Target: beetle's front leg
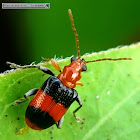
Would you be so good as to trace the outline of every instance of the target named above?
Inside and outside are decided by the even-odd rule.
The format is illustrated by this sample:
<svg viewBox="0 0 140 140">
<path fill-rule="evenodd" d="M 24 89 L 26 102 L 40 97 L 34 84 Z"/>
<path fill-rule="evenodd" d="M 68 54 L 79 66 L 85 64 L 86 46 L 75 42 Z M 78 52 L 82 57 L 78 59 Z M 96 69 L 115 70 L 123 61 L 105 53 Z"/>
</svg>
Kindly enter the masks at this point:
<svg viewBox="0 0 140 140">
<path fill-rule="evenodd" d="M 19 68 L 24 69 L 33 68 L 37 68 L 47 74 L 54 76 L 54 73 L 46 67 L 38 65 L 29 65 L 21 66 L 14 63 L 9 62 L 5 62 L 9 65 L 10 65 L 11 68 Z"/>
</svg>

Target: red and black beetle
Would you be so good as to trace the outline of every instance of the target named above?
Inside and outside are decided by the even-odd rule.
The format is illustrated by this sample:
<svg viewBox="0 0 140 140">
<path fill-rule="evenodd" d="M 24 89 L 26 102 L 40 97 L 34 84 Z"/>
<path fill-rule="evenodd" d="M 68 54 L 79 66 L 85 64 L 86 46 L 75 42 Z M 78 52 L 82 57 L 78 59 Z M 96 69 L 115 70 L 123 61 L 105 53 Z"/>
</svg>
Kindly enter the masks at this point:
<svg viewBox="0 0 140 140">
<path fill-rule="evenodd" d="M 53 125 L 56 124 L 58 128 L 62 128 L 61 127 L 63 121 L 63 117 L 66 112 L 70 106 L 74 101 L 78 101 L 79 107 L 73 111 L 73 114 L 76 119 L 78 119 L 75 114 L 82 106 L 82 102 L 75 89 L 74 89 L 76 85 L 81 85 L 82 87 L 82 83 L 79 81 L 81 78 L 81 72 L 86 71 L 87 69 L 86 64 L 91 62 L 104 61 L 108 60 L 112 61 L 123 60 L 131 60 L 131 58 L 120 58 L 116 59 L 108 58 L 101 59 L 89 61 L 85 61 L 85 60 L 81 58 L 80 54 L 79 45 L 78 35 L 76 30 L 74 24 L 72 13 L 70 9 L 68 11 L 70 18 L 72 26 L 72 28 L 74 32 L 76 40 L 77 52 L 78 56 L 77 58 L 73 57 L 71 58 L 71 62 L 67 67 L 66 65 L 61 73 L 61 71 L 59 66 L 57 62 L 52 59 L 50 59 L 53 65 L 60 73 L 57 77 L 54 75 L 52 71 L 45 67 L 38 65 L 33 65 L 21 66 L 10 62 L 6 62 L 13 68 L 20 68 L 24 69 L 29 68 L 37 68 L 47 74 L 51 75 L 43 84 L 40 89 L 33 89 L 29 91 L 24 95 L 25 99 L 24 101 L 20 101 L 20 100 L 16 101 L 16 104 L 18 104 L 26 101 L 28 96 L 35 95 L 34 97 L 29 104 L 26 110 L 25 117 L 26 122 L 29 127 L 36 130 L 40 130 L 48 128 Z"/>
</svg>

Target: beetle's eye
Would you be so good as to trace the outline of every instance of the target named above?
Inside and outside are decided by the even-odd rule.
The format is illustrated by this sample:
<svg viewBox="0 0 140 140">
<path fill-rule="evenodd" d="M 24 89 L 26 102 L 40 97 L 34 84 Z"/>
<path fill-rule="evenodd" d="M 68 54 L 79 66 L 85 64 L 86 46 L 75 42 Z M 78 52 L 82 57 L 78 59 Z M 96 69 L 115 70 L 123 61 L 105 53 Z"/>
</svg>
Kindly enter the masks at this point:
<svg viewBox="0 0 140 140">
<path fill-rule="evenodd" d="M 87 71 L 87 66 L 85 65 L 82 66 L 82 71 Z"/>
<path fill-rule="evenodd" d="M 75 61 L 77 59 L 75 57 L 71 57 L 71 62 Z"/>
</svg>

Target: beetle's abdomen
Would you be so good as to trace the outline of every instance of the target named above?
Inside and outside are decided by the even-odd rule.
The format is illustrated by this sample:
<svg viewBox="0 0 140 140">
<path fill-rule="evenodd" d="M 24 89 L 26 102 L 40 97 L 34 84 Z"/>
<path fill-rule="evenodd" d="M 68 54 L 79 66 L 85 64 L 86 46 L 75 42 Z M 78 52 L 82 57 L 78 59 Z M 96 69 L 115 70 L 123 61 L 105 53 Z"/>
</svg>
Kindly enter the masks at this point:
<svg viewBox="0 0 140 140">
<path fill-rule="evenodd" d="M 46 129 L 47 128 L 53 125 L 54 123 L 55 125 L 55 122 L 53 118 L 47 113 L 49 112 L 44 111 L 40 110 L 42 109 L 36 108 L 33 106 L 28 106 L 27 110 L 26 111 L 25 120 L 28 126 L 33 129 L 38 130 Z"/>
</svg>

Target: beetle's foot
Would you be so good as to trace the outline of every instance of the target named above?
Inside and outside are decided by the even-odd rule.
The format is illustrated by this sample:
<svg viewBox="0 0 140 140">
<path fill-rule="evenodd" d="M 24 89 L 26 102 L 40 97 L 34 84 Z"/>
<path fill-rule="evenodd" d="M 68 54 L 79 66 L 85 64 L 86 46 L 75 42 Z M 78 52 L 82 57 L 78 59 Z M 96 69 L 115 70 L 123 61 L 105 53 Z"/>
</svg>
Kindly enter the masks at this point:
<svg viewBox="0 0 140 140">
<path fill-rule="evenodd" d="M 77 122 L 81 122 L 81 119 L 79 117 L 75 117 L 75 118 Z"/>
<path fill-rule="evenodd" d="M 8 61 L 5 63 L 10 66 L 12 68 L 20 68 L 21 66 L 14 63 L 12 63 Z"/>
<path fill-rule="evenodd" d="M 16 132 L 16 135 L 21 135 L 26 133 L 30 128 L 28 126 L 24 126 L 26 127 L 20 129 L 20 130 Z"/>
<path fill-rule="evenodd" d="M 22 98 L 20 99 L 15 101 L 12 105 L 12 106 L 16 106 L 27 101 L 29 99 L 27 98 Z"/>
<path fill-rule="evenodd" d="M 41 57 L 42 61 L 45 62 L 49 62 L 51 60 L 48 58 Z"/>
</svg>

